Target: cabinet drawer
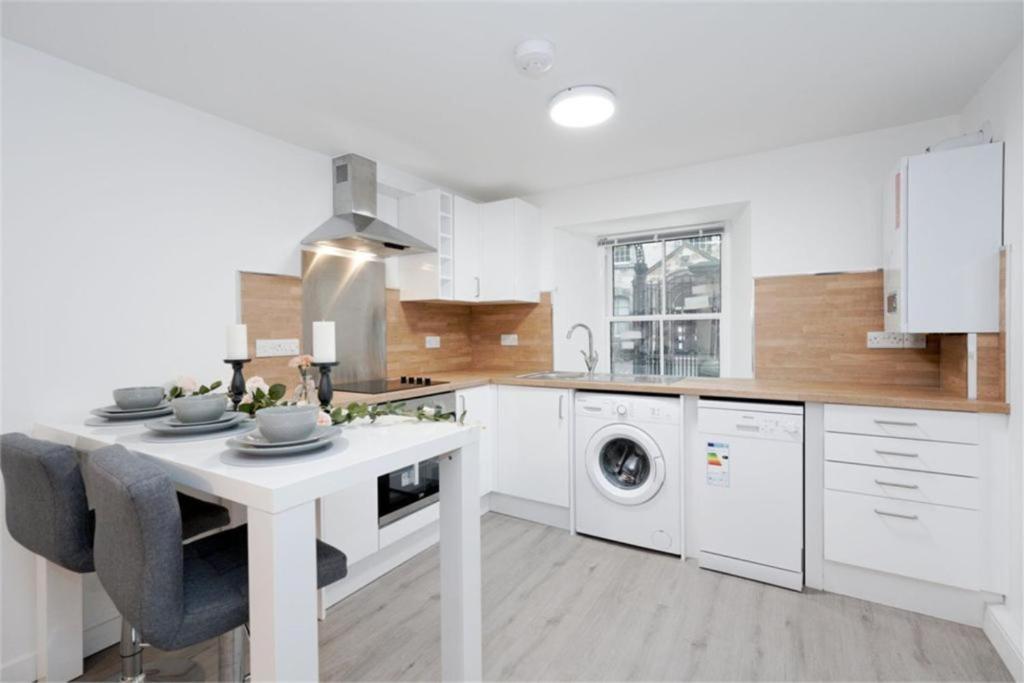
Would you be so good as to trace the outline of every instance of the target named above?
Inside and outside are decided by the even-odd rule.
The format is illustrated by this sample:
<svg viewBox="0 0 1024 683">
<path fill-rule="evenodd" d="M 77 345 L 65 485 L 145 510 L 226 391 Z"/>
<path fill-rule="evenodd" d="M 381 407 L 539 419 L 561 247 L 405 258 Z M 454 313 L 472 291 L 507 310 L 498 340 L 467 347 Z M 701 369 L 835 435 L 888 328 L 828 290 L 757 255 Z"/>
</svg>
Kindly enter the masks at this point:
<svg viewBox="0 0 1024 683">
<path fill-rule="evenodd" d="M 971 445 L 835 433 L 825 433 L 825 460 L 888 467 L 893 467 L 930 472 L 977 477 L 981 475 L 980 446 Z"/>
<path fill-rule="evenodd" d="M 824 557 L 828 560 L 977 591 L 980 585 L 981 531 L 981 514 L 976 511 L 912 502 L 882 499 L 874 496 L 826 490 L 824 516 Z"/>
<path fill-rule="evenodd" d="M 979 444 L 979 430 L 978 417 L 975 413 L 838 405 L 825 405 L 825 431 L 923 440 L 973 444 Z"/>
<path fill-rule="evenodd" d="M 980 508 L 981 496 L 980 481 L 975 478 L 833 462 L 827 462 L 825 466 L 825 489 L 865 494 L 887 498 L 959 507 L 976 510 Z"/>
</svg>

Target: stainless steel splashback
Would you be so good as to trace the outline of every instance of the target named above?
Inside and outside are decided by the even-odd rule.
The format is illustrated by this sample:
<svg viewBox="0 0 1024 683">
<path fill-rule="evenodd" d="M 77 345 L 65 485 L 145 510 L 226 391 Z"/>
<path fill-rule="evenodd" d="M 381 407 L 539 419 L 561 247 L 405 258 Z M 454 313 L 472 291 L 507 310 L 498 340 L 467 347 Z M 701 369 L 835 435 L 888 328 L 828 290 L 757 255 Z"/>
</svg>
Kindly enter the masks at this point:
<svg viewBox="0 0 1024 683">
<path fill-rule="evenodd" d="M 386 326 L 385 265 L 382 261 L 354 259 L 328 252 L 302 250 L 302 307 L 304 352 L 311 353 L 312 323 L 319 320 L 335 321 L 338 366 L 333 369 L 332 380 L 335 384 L 383 378 L 387 377 L 386 356 Z"/>
</svg>

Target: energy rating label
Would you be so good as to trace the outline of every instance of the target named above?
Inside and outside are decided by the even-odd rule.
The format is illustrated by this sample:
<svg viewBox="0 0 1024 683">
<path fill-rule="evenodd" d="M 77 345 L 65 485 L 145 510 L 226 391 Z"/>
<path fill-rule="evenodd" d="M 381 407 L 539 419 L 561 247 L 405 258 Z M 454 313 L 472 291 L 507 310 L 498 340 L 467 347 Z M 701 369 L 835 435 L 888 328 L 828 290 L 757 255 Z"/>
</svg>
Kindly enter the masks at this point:
<svg viewBox="0 0 1024 683">
<path fill-rule="evenodd" d="M 730 467 L 729 444 L 708 442 L 706 452 L 706 483 L 711 486 L 730 487 Z"/>
</svg>

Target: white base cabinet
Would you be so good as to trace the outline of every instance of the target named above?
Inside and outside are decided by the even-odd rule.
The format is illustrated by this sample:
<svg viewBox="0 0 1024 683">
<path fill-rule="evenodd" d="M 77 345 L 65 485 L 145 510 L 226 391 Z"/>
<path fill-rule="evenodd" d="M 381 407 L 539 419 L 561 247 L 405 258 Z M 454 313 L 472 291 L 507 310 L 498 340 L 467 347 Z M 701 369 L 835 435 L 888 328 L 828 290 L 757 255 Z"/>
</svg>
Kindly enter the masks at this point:
<svg viewBox="0 0 1024 683">
<path fill-rule="evenodd" d="M 480 495 L 484 496 L 494 489 L 494 475 L 496 452 L 496 387 L 489 385 L 456 391 L 456 409 L 459 414 L 465 413 L 465 422 L 469 425 L 476 425 L 480 426 L 479 457 Z"/>
<path fill-rule="evenodd" d="M 571 440 L 570 417 L 572 413 L 571 394 L 569 390 L 514 386 L 499 386 L 497 403 L 498 423 L 497 473 L 494 490 L 506 495 L 568 509 L 569 503 L 570 456 Z"/>
<path fill-rule="evenodd" d="M 976 414 L 935 411 L 836 405 L 825 406 L 824 475 L 824 556 L 826 560 L 974 591 L 993 588 L 985 573 L 991 530 L 985 519 L 993 513 L 985 495 L 986 485 L 982 458 L 994 459 L 994 453 L 982 454 L 979 418 Z"/>
</svg>

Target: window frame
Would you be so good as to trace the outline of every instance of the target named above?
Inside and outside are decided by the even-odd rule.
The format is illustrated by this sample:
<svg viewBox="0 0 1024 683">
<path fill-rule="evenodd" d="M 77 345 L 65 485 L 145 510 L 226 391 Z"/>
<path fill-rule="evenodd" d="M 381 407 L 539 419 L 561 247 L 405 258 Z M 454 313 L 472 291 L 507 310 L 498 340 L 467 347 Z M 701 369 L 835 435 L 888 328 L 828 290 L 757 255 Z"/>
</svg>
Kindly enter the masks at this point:
<svg viewBox="0 0 1024 683">
<path fill-rule="evenodd" d="M 729 371 L 730 345 L 728 315 L 731 290 L 729 286 L 730 259 L 731 253 L 728 226 L 724 221 L 696 226 L 681 226 L 639 233 L 608 236 L 599 240 L 600 248 L 605 249 L 602 284 L 604 291 L 604 332 L 607 336 L 608 363 L 609 373 L 614 371 L 613 360 L 614 356 L 611 325 L 618 322 L 658 322 L 659 376 L 665 376 L 665 322 L 700 320 L 718 320 L 719 377 L 727 376 Z M 622 315 L 614 315 L 614 294 L 613 255 L 614 247 L 647 242 L 660 242 L 662 250 L 662 263 L 665 264 L 666 252 L 665 242 L 696 237 L 705 234 L 717 234 L 721 235 L 720 252 L 720 276 L 721 300 L 720 311 L 713 313 Z M 667 302 L 667 274 L 661 278 L 661 299 L 663 309 Z"/>
</svg>

